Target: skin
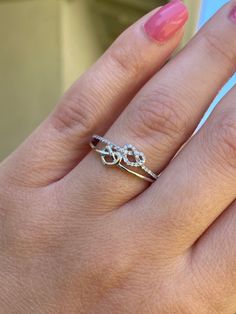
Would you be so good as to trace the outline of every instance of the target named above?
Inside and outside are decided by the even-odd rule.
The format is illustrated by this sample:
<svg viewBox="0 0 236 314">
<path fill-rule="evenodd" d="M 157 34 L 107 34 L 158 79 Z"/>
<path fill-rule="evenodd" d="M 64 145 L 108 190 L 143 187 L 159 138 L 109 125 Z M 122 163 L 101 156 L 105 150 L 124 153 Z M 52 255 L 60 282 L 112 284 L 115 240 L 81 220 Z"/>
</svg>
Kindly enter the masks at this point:
<svg viewBox="0 0 236 314">
<path fill-rule="evenodd" d="M 162 68 L 182 38 L 183 29 L 179 31 L 167 42 L 160 44 L 150 40 L 143 31 L 143 24 L 150 16 L 145 17 L 125 31 L 102 57 L 66 93 L 54 111 L 22 145 L 0 165 L 0 313 L 129 313 L 234 314 L 236 310 L 236 206 L 234 201 L 236 196 L 236 88 L 232 89 L 216 108 L 208 121 L 199 132 L 191 136 L 202 116 L 221 87 L 234 72 L 236 61 L 236 24 L 229 19 L 229 13 L 235 5 L 236 1 L 231 1 L 222 8 L 182 51 Z M 116 168 L 105 168 L 88 144 L 93 133 L 103 134 L 117 144 L 133 143 L 146 154 L 148 166 L 162 176 L 151 185 Z"/>
</svg>

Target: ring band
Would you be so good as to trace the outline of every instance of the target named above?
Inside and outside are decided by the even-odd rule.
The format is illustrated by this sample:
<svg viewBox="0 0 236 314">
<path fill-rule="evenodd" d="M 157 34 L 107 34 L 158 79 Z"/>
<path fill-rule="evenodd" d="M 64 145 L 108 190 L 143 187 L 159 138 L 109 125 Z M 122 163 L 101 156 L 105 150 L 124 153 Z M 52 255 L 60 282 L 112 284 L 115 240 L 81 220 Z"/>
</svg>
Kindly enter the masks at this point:
<svg viewBox="0 0 236 314">
<path fill-rule="evenodd" d="M 136 176 L 144 180 L 152 183 L 158 179 L 158 175 L 151 171 L 145 164 L 146 159 L 144 153 L 138 151 L 135 146 L 131 145 L 132 144 L 127 144 L 122 147 L 117 145 L 102 137 L 98 135 L 93 135 L 91 140 L 90 145 L 93 150 L 100 155 L 102 161 L 105 166 L 117 166 L 123 170 L 127 171 L 127 172 Z M 138 172 L 138 169 L 145 173 L 147 175 L 144 175 Z M 136 168 L 137 170 L 136 172 L 131 168 Z"/>
</svg>

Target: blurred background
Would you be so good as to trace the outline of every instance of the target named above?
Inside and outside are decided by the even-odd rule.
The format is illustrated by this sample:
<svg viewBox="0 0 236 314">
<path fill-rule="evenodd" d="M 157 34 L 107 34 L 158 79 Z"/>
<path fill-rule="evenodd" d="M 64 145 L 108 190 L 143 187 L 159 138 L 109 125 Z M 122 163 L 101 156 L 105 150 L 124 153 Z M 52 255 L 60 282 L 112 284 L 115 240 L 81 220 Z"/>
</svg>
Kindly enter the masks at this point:
<svg viewBox="0 0 236 314">
<path fill-rule="evenodd" d="M 0 55 L 0 160 L 10 153 L 47 115 L 52 109 L 68 86 L 86 70 L 124 29 L 140 17 L 155 7 L 165 4 L 168 0 L 36 0 L 0 0 L 0 40 L 1 44 Z M 204 23 L 218 6 L 222 5 L 226 0 L 216 1 L 184 0 L 190 10 L 191 16 L 182 46 L 191 38 L 198 26 Z"/>
</svg>

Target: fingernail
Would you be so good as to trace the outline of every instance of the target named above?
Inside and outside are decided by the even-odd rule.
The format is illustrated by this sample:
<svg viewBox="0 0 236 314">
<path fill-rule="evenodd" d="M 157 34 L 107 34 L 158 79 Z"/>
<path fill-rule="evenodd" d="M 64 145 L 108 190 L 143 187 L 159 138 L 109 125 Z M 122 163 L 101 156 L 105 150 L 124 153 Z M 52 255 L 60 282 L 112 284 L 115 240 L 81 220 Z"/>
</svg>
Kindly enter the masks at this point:
<svg viewBox="0 0 236 314">
<path fill-rule="evenodd" d="M 164 42 L 171 38 L 180 28 L 184 25 L 188 18 L 188 11 L 186 7 L 181 0 L 173 0 L 164 6 L 158 11 L 145 23 L 144 28 L 149 37 L 155 40 L 160 42 Z"/>
<path fill-rule="evenodd" d="M 229 15 L 229 17 L 231 20 L 232 21 L 235 23 L 236 23 L 236 5 L 231 11 Z"/>
</svg>

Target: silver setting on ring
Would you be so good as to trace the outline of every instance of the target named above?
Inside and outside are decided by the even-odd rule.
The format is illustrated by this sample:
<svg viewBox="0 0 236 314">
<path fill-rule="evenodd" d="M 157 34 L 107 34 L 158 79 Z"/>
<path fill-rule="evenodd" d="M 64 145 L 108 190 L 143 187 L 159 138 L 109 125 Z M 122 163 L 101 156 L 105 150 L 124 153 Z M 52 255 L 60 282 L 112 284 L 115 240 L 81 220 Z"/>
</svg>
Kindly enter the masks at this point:
<svg viewBox="0 0 236 314">
<path fill-rule="evenodd" d="M 158 179 L 158 175 L 151 171 L 145 164 L 146 158 L 143 152 L 139 152 L 136 147 L 130 144 L 127 144 L 122 147 L 113 143 L 106 139 L 98 135 L 93 135 L 90 144 L 91 148 L 100 155 L 102 161 L 105 166 L 117 166 L 123 170 L 127 171 L 127 172 L 136 176 L 144 180 L 152 183 Z M 143 175 L 137 171 L 138 169 L 143 171 L 147 175 Z M 132 168 L 136 168 L 135 172 Z"/>
</svg>

